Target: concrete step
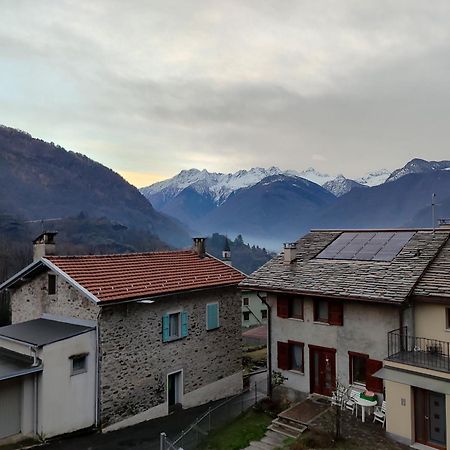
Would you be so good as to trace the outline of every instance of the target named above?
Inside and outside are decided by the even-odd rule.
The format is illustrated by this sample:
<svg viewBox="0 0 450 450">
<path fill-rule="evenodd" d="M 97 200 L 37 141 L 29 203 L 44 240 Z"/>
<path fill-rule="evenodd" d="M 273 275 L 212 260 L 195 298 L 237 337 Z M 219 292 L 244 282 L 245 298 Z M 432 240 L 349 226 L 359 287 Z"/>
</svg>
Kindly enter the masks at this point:
<svg viewBox="0 0 450 450">
<path fill-rule="evenodd" d="M 269 443 L 269 442 L 276 445 L 280 445 L 284 443 L 285 437 L 277 433 L 270 430 L 267 430 L 265 435 L 262 441 Z"/>
<path fill-rule="evenodd" d="M 295 439 L 299 437 L 301 433 L 299 432 L 295 432 L 291 430 L 285 428 L 279 427 L 281 426 L 274 424 L 270 424 L 272 425 L 269 425 L 268 429 L 273 431 L 286 437 L 294 438 Z"/>
<path fill-rule="evenodd" d="M 289 420 L 278 418 L 272 421 L 272 423 L 279 426 L 300 434 L 307 428 L 306 425 L 295 422 Z"/>
<path fill-rule="evenodd" d="M 275 439 L 271 437 L 268 437 L 266 436 L 261 439 L 261 443 L 262 442 L 276 448 L 282 445 L 284 440 L 284 435 L 282 438 L 282 436 L 278 434 L 277 436 L 279 436 L 279 439 Z"/>
<path fill-rule="evenodd" d="M 259 450 L 271 450 L 276 447 L 273 446 L 273 445 L 265 443 L 261 441 L 251 441 L 250 443 L 250 447 L 254 447 Z"/>
</svg>

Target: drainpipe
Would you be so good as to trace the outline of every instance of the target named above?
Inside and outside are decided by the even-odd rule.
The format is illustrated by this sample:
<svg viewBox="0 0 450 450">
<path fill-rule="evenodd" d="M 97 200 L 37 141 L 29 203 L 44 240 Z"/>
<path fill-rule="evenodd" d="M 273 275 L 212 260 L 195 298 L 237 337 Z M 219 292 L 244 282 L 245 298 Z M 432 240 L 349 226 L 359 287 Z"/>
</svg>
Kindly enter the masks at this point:
<svg viewBox="0 0 450 450">
<path fill-rule="evenodd" d="M 98 428 L 100 423 L 100 374 L 99 376 L 100 364 L 99 360 L 100 356 L 100 332 L 99 328 L 101 309 L 97 313 L 96 334 L 96 344 L 95 367 L 95 427 Z"/>
<path fill-rule="evenodd" d="M 34 395 L 34 428 L 35 436 L 37 436 L 39 432 L 39 427 L 38 429 L 39 424 L 38 419 L 38 397 L 39 399 L 38 392 L 38 373 L 34 373 L 34 387 L 33 391 Z"/>
<path fill-rule="evenodd" d="M 272 399 L 272 362 L 271 339 L 271 306 L 267 302 L 266 297 L 262 297 L 258 291 L 257 296 L 261 299 L 262 303 L 266 305 L 268 312 L 268 318 L 267 322 L 268 328 L 268 333 L 267 356 L 267 367 L 268 372 L 267 377 L 267 393 L 269 398 Z"/>
</svg>

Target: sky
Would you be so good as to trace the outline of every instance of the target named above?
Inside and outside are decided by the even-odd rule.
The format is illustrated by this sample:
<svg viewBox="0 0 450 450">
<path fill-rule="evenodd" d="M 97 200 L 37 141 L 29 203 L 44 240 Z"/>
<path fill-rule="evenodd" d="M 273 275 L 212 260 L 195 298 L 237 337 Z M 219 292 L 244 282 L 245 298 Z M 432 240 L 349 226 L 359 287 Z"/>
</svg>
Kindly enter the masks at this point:
<svg viewBox="0 0 450 450">
<path fill-rule="evenodd" d="M 0 0 L 0 123 L 27 131 L 32 135 L 86 155 L 112 168 L 139 187 L 173 176 L 181 170 L 195 167 L 212 171 L 229 172 L 257 166 L 301 170 L 312 166 L 323 172 L 358 177 L 373 169 L 400 167 L 414 157 L 439 160 L 450 159 L 450 1 L 381 0 L 350 1 L 254 0 L 238 1 L 145 0 L 70 1 Z"/>
</svg>

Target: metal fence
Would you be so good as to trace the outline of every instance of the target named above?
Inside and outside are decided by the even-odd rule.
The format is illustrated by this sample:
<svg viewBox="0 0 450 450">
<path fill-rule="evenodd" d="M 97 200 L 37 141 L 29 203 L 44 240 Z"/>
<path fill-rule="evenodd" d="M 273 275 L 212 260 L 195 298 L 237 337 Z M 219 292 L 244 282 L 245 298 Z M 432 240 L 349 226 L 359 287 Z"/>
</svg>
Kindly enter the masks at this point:
<svg viewBox="0 0 450 450">
<path fill-rule="evenodd" d="M 400 329 L 394 330 L 388 333 L 388 359 L 422 367 L 450 372 L 450 343 L 445 341 L 412 336 L 407 335 L 407 326 Z"/>
<path fill-rule="evenodd" d="M 224 426 L 253 406 L 259 401 L 266 397 L 267 381 L 262 377 L 257 378 L 259 379 L 250 382 L 250 387 L 239 394 L 229 398 L 208 409 L 208 411 L 198 418 L 185 430 L 177 437 L 173 441 L 168 438 L 165 433 L 161 433 L 160 450 L 193 450 L 199 448 L 206 439 L 209 433 Z"/>
</svg>

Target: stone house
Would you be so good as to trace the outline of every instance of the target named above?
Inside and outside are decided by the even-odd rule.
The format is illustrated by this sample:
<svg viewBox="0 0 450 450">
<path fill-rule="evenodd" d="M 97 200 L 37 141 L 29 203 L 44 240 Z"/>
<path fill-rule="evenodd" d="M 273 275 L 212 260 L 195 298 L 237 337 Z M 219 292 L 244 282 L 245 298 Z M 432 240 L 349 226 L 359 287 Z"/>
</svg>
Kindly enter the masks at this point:
<svg viewBox="0 0 450 450">
<path fill-rule="evenodd" d="M 88 369 L 94 372 L 94 417 L 91 424 L 109 430 L 168 414 L 171 409 L 179 407 L 187 408 L 240 392 L 242 388 L 241 349 L 241 300 L 237 285 L 244 277 L 242 273 L 205 253 L 204 238 L 195 238 L 193 250 L 113 255 L 71 256 L 49 255 L 44 247 L 53 240 L 46 237 L 34 242 L 41 257 L 0 286 L 10 292 L 12 318 L 12 328 L 43 318 L 52 321 L 83 324 L 95 330 L 95 343 L 93 362 Z M 39 418 L 35 418 L 34 434 L 40 432 Z M 60 359 L 60 365 L 66 365 L 66 357 Z M 62 428 L 56 434 L 67 432 Z"/>
<path fill-rule="evenodd" d="M 338 380 L 342 383 L 374 391 L 387 401 L 386 428 L 393 438 L 409 444 L 419 443 L 439 448 L 450 448 L 446 430 L 450 423 L 450 268 L 450 228 L 443 227 L 436 230 L 314 230 L 294 243 L 285 244 L 284 251 L 240 283 L 241 289 L 256 291 L 269 304 L 269 349 L 271 369 L 281 372 L 287 378 L 284 385 L 288 395 L 299 393 L 315 393 L 330 396 Z"/>
</svg>

